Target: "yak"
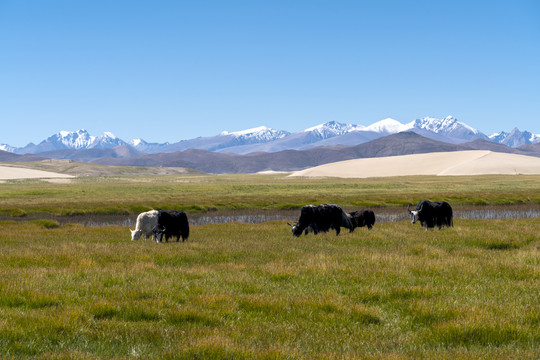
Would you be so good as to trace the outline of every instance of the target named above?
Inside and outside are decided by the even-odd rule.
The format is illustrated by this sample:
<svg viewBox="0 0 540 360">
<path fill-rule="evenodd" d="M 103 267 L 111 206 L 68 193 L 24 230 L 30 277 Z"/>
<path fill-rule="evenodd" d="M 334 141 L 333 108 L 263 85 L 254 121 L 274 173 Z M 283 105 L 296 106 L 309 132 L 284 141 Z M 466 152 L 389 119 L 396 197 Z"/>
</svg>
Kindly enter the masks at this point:
<svg viewBox="0 0 540 360">
<path fill-rule="evenodd" d="M 374 212 L 371 210 L 359 210 L 354 212 L 350 212 L 349 215 L 351 222 L 354 228 L 359 227 L 367 226 L 368 229 L 372 229 L 372 228 L 376 221 Z"/>
<path fill-rule="evenodd" d="M 142 234 L 147 238 L 153 235 L 155 236 L 154 230 L 155 230 L 157 224 L 158 214 L 158 210 L 149 210 L 151 211 L 144 212 L 139 214 L 136 221 L 136 227 L 134 231 L 130 229 L 131 233 L 131 240 L 139 240 Z"/>
<path fill-rule="evenodd" d="M 170 237 L 176 237 L 176 241 L 178 242 L 181 235 L 183 241 L 189 238 L 189 224 L 187 216 L 185 212 L 177 210 L 159 210 L 157 221 L 157 225 L 155 229 L 155 236 L 156 242 L 161 242 L 164 234 L 167 242 Z"/>
<path fill-rule="evenodd" d="M 327 232 L 331 229 L 335 230 L 338 236 L 342 227 L 348 228 L 351 233 L 354 229 L 354 228 L 348 215 L 344 212 L 340 206 L 333 204 L 324 204 L 322 205 L 307 205 L 301 208 L 299 220 L 295 225 L 289 224 L 292 228 L 292 234 L 298 237 L 305 231 L 306 236 L 311 231 L 315 234 L 322 232 Z"/>
<path fill-rule="evenodd" d="M 453 212 L 451 207 L 446 201 L 440 201 L 432 202 L 428 200 L 422 200 L 417 205 L 415 210 L 410 210 L 411 203 L 407 209 L 411 216 L 412 225 L 418 221 L 427 230 L 436 226 L 440 230 L 442 226 L 453 227 Z"/>
</svg>

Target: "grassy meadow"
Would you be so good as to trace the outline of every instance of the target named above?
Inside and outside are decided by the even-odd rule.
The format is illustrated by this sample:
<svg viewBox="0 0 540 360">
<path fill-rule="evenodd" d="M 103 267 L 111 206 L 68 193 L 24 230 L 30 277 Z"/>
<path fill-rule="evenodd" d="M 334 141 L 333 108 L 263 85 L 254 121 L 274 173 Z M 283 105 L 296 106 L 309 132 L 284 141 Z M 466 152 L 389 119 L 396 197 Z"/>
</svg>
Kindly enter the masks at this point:
<svg viewBox="0 0 540 360">
<path fill-rule="evenodd" d="M 94 213 L 136 213 L 153 209 L 178 209 L 190 212 L 237 209 L 296 209 L 311 203 L 335 203 L 348 208 L 380 206 L 405 206 L 409 203 L 416 203 L 422 199 L 445 200 L 453 205 L 540 204 L 540 176 L 489 176 L 431 177 L 421 176 L 369 179 L 312 179 L 290 178 L 283 174 L 273 175 L 215 175 L 112 177 L 98 177 L 80 178 L 61 184 L 36 180 L 10 181 L 0 184 L 0 214 L 11 216 L 45 213 L 71 215 Z"/>
<path fill-rule="evenodd" d="M 59 225 L 54 219 L 20 221 L 23 214 L 78 214 L 99 211 L 131 213 L 153 207 L 182 208 L 188 212 L 216 209 L 269 209 L 292 208 L 308 203 L 334 202 L 344 206 L 402 206 L 436 194 L 453 204 L 540 204 L 540 177 L 413 178 L 357 180 L 315 179 L 289 179 L 283 176 L 195 176 L 79 179 L 65 185 L 34 181 L 0 183 L 0 211 L 16 220 L 0 220 L 0 358 L 5 359 L 334 359 L 539 359 L 540 351 L 540 219 L 476 220 L 456 219 L 454 228 L 430 232 L 408 222 L 377 223 L 372 231 L 361 228 L 352 233 L 311 235 L 293 238 L 285 221 L 256 224 L 233 223 L 192 226 L 189 241 L 157 244 L 149 240 L 130 241 L 129 229 L 119 226 L 86 227 L 75 224 Z"/>
</svg>

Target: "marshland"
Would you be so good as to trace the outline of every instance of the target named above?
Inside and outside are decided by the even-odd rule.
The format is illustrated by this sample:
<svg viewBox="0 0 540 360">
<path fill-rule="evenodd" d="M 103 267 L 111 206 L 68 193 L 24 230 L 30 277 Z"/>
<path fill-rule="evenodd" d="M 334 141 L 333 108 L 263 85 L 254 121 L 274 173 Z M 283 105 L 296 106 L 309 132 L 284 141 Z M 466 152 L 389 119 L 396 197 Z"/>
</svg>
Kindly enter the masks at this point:
<svg viewBox="0 0 540 360">
<path fill-rule="evenodd" d="M 0 350 L 1 358 L 84 359 L 116 358 L 173 359 L 399 359 L 440 358 L 538 359 L 540 340 L 540 217 L 540 176 L 403 177 L 371 179 L 301 179 L 282 175 L 183 175 L 75 178 L 61 184 L 34 180 L 6 181 L 0 185 Z M 380 220 L 371 231 L 361 229 L 293 238 L 286 222 L 297 218 L 301 205 L 333 202 L 347 209 L 372 208 Z M 129 229 L 138 213 L 154 208 L 185 210 L 190 219 L 191 233 L 188 242 L 156 243 L 150 240 L 129 241 Z M 453 228 L 427 231 L 407 219 L 406 206 L 424 199 L 448 201 L 457 212 Z"/>
</svg>

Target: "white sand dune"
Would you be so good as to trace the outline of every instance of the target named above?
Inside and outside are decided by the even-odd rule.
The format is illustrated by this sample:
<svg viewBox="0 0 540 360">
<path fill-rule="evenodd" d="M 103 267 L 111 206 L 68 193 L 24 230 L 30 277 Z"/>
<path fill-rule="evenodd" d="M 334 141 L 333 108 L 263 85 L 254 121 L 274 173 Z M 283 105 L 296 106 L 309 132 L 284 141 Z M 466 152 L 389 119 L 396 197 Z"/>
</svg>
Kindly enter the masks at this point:
<svg viewBox="0 0 540 360">
<path fill-rule="evenodd" d="M 354 178 L 383 177 L 417 175 L 455 176 L 462 175 L 505 174 L 540 174 L 540 158 L 528 156 L 495 152 L 482 150 L 475 150 L 471 151 L 443 152 L 387 157 L 355 159 L 327 164 L 295 172 L 289 176 L 314 177 L 331 177 Z"/>
<path fill-rule="evenodd" d="M 25 179 L 39 178 L 50 179 L 69 178 L 73 178 L 73 176 L 51 172 L 24 168 L 8 166 L 0 166 L 0 180 Z"/>
</svg>

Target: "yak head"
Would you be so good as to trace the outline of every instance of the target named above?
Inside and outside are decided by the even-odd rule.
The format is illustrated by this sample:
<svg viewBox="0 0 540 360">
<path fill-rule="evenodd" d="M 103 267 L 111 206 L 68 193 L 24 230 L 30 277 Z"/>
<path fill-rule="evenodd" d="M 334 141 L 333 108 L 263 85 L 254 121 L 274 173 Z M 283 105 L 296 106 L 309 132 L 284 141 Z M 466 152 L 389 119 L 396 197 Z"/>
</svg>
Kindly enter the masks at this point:
<svg viewBox="0 0 540 360">
<path fill-rule="evenodd" d="M 418 210 L 411 210 L 409 209 L 411 205 L 412 204 L 409 204 L 407 209 L 411 216 L 411 220 L 412 224 L 415 224 L 419 219 L 419 213 L 421 212 L 421 208 Z"/>
<path fill-rule="evenodd" d="M 131 236 L 131 240 L 139 240 L 142 234 L 142 231 L 140 230 L 131 230 L 130 228 Z"/>
<path fill-rule="evenodd" d="M 162 242 L 162 238 L 164 233 L 165 233 L 166 229 L 165 227 L 157 225 L 154 229 L 153 228 L 154 238 L 157 243 Z"/>
<path fill-rule="evenodd" d="M 289 226 L 291 226 L 293 235 L 298 237 L 302 234 L 303 230 L 298 225 L 298 224 L 293 225 L 293 224 L 288 223 Z"/>
</svg>

